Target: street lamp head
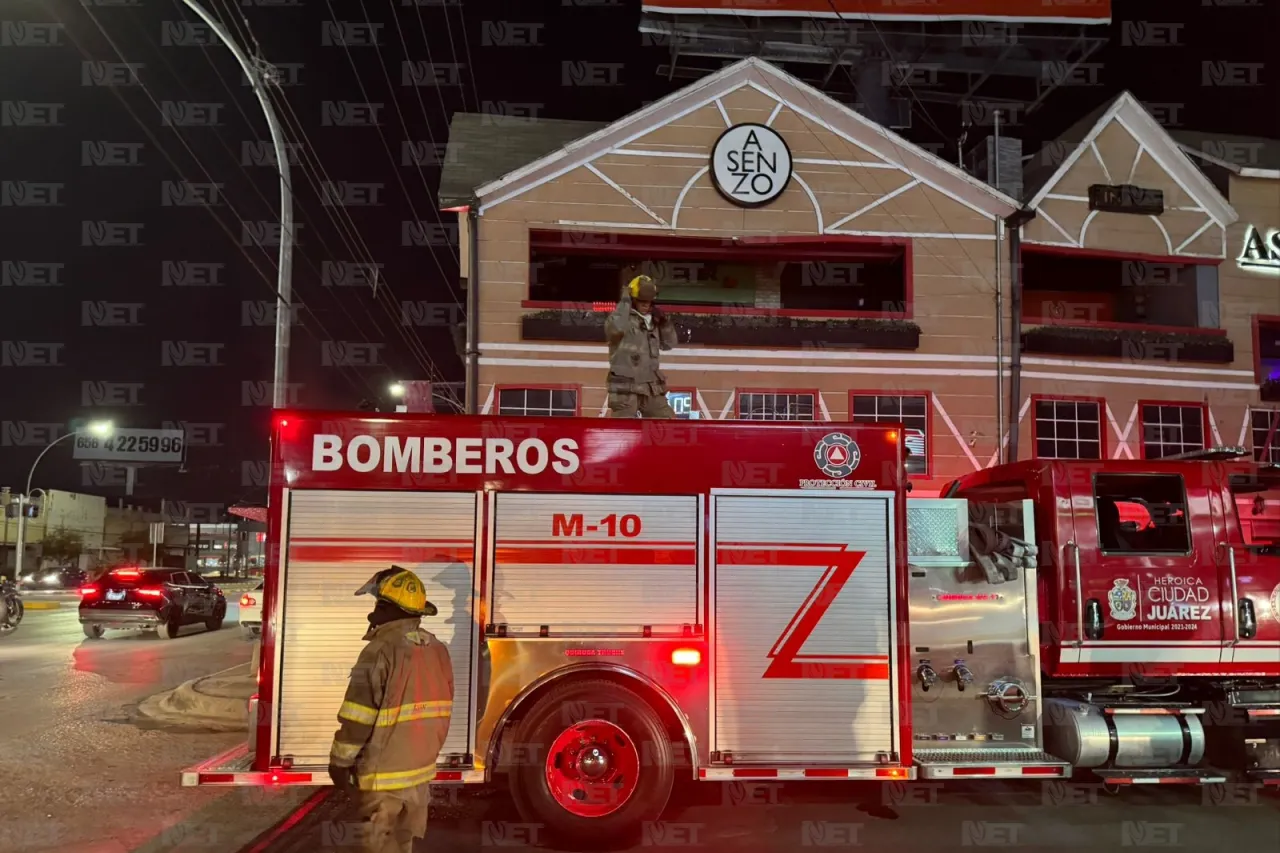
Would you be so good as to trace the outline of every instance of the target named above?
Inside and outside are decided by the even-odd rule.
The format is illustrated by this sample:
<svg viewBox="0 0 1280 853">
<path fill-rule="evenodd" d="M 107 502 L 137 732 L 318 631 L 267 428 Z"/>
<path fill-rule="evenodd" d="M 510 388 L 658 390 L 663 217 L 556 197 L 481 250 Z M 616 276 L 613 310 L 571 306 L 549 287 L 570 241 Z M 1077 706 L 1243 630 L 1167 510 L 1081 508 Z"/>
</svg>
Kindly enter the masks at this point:
<svg viewBox="0 0 1280 853">
<path fill-rule="evenodd" d="M 85 430 L 95 436 L 103 438 L 110 436 L 113 430 L 113 425 L 111 421 L 100 421 L 90 423 Z"/>
<path fill-rule="evenodd" d="M 389 393 L 395 397 L 403 397 L 405 393 L 404 385 L 398 382 L 392 384 L 389 388 Z"/>
</svg>

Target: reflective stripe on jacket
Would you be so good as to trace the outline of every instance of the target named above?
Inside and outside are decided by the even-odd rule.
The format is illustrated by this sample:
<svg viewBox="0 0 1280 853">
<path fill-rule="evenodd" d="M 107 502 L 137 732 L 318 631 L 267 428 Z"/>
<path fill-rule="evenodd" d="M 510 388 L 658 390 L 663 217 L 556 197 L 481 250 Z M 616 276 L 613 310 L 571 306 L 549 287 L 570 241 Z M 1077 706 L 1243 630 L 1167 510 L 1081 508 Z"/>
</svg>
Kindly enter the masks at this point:
<svg viewBox="0 0 1280 853">
<path fill-rule="evenodd" d="M 641 315 L 633 309 L 629 290 L 625 288 L 615 309 L 606 320 L 606 337 L 609 348 L 610 373 L 635 385 L 646 383 L 657 383 L 665 386 L 666 377 L 659 368 L 660 351 L 673 349 L 677 342 L 676 330 L 670 319 L 664 316 L 660 322 L 656 315 L 648 326 Z"/>
<path fill-rule="evenodd" d="M 454 690 L 451 661 L 446 647 L 433 634 L 420 627 L 418 619 L 401 619 L 370 629 L 364 639 L 368 641 L 351 672 L 349 686 L 337 716 L 340 724 L 331 749 L 330 762 L 341 767 L 355 767 L 360 790 L 391 791 L 417 787 L 431 781 L 435 775 L 435 763 L 448 733 Z"/>
</svg>

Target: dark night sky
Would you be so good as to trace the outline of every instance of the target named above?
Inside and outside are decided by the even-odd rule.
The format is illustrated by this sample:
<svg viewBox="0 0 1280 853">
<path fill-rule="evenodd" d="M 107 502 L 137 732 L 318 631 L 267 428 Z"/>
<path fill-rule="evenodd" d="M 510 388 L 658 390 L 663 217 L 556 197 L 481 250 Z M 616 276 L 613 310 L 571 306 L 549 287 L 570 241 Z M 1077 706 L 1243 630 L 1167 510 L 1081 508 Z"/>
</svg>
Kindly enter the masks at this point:
<svg viewBox="0 0 1280 853">
<path fill-rule="evenodd" d="M 1 180 L 30 182 L 21 191 L 6 183 L 0 242 L 9 277 L 0 288 L 0 422 L 0 484 L 22 488 L 44 426 L 106 415 L 124 427 L 160 427 L 168 420 L 196 424 L 185 470 L 143 468 L 134 501 L 175 499 L 226 504 L 264 498 L 255 461 L 266 458 L 266 407 L 246 405 L 246 383 L 271 380 L 273 328 L 261 302 L 274 298 L 275 250 L 243 245 L 241 220 L 276 222 L 279 187 L 269 166 L 244 165 L 244 143 L 268 138 L 259 107 L 224 47 L 172 44 L 192 35 L 176 22 L 197 20 L 175 0 L 12 0 L 3 4 L 0 85 L 3 100 L 57 108 L 7 106 L 0 138 Z M 381 392 L 393 378 L 463 377 L 448 325 L 403 326 L 401 301 L 423 301 L 419 316 L 456 322 L 457 267 L 452 215 L 435 212 L 438 166 L 403 167 L 402 141 L 444 144 L 453 111 L 503 110 L 554 118 L 613 120 L 679 87 L 654 73 L 666 50 L 642 44 L 638 0 L 553 0 L 522 2 L 423 0 L 420 8 L 391 0 L 207 0 L 206 8 L 243 35 L 242 12 L 266 55 L 286 72 L 287 124 L 300 124 L 329 180 L 381 186 L 348 188 L 379 206 L 337 208 L 323 205 L 309 170 L 294 167 L 295 215 L 303 225 L 294 260 L 293 293 L 300 302 L 290 374 L 302 406 L 350 407 Z M 1280 91 L 1273 63 L 1260 70 L 1258 87 L 1231 89 L 1202 87 L 1202 60 L 1260 64 L 1275 55 L 1280 3 L 1240 0 L 1116 1 L 1111 43 L 1099 56 L 1098 85 L 1061 89 L 1018 130 L 1029 152 L 1123 87 L 1165 108 L 1162 117 L 1198 130 L 1280 137 Z M 35 485 L 119 496 L 123 486 L 73 462 L 65 443 L 42 460 Z M 324 286 L 322 265 L 371 259 L 384 265 L 376 301 L 367 287 Z M 561 63 L 570 60 L 621 64 L 617 87 L 563 87 Z M 326 125 L 324 101 L 381 102 L 380 128 Z M 1175 23 L 1176 47 L 1132 47 L 1121 43 L 1123 21 Z M 220 184 L 217 207 L 164 205 L 165 181 Z M 111 40 L 144 84 L 112 88 L 84 84 L 112 70 L 82 67 L 84 59 L 120 62 Z M 165 262 L 198 272 L 201 264 L 221 264 L 218 287 L 163 285 Z M 376 34 L 379 46 L 326 46 L 324 21 L 373 22 L 352 38 Z M 193 120 L 214 116 L 219 126 L 167 127 L 153 100 L 219 105 L 184 109 Z M 85 246 L 84 221 L 116 222 L 111 236 L 139 237 L 141 246 Z M 400 85 L 404 59 L 435 62 L 440 86 L 413 89 Z M 85 166 L 85 142 L 141 143 L 141 148 L 91 146 L 90 157 L 138 155 L 139 166 Z M 19 286 L 12 277 L 61 263 L 57 287 Z M 349 342 L 344 353 L 368 366 L 325 366 L 323 341 Z M 402 246 L 403 221 L 422 220 L 433 246 Z M 960 134 L 958 112 L 929 104 L 930 117 L 953 139 Z M 193 360 L 216 356 L 217 366 L 171 366 L 163 361 L 180 351 Z M 937 134 L 917 122 L 916 141 L 938 143 Z M 16 201 L 44 197 L 58 206 L 17 206 Z M 64 24 L 52 47 L 50 33 L 40 22 Z M 56 126 L 16 126 L 54 115 Z M 358 237 L 340 227 L 349 215 Z M 496 32 L 515 44 L 492 45 Z"/>
</svg>

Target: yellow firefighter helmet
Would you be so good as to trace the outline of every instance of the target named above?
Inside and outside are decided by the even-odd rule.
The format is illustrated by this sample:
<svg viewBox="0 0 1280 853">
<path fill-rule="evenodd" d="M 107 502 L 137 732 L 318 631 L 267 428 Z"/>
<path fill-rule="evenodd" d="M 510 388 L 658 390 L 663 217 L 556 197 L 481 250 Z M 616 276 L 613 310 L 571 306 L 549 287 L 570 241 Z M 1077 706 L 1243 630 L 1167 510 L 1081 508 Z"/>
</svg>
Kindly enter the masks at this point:
<svg viewBox="0 0 1280 853">
<path fill-rule="evenodd" d="M 646 275 L 640 275 L 633 278 L 629 283 L 629 291 L 633 299 L 650 302 L 655 301 L 657 294 L 657 287 L 652 278 Z"/>
<path fill-rule="evenodd" d="M 427 600 L 423 583 L 413 572 L 398 566 L 392 566 L 391 568 L 378 572 L 355 593 L 356 595 L 371 594 L 377 599 L 387 602 L 407 612 L 427 616 L 437 615 L 437 607 Z"/>
</svg>

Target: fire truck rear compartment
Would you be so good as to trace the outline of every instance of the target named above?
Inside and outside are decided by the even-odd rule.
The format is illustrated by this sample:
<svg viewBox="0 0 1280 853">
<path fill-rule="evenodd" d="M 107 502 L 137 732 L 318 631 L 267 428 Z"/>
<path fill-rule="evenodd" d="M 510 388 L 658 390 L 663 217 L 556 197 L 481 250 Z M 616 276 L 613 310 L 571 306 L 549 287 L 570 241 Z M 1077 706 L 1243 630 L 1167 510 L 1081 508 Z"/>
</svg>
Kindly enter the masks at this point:
<svg viewBox="0 0 1280 853">
<path fill-rule="evenodd" d="M 279 674 L 273 754 L 299 768 L 325 767 L 350 673 L 361 650 L 373 599 L 353 594 L 373 574 L 395 564 L 414 571 L 426 585 L 427 598 L 439 608 L 437 616 L 423 618 L 422 624 L 448 646 L 454 670 L 455 696 L 449 733 L 441 753 L 440 766 L 458 765 L 469 750 L 471 720 L 469 700 L 476 635 L 472 629 L 475 596 L 474 557 L 478 499 L 476 493 L 305 490 L 290 492 L 286 516 L 287 548 L 281 557 L 282 588 L 275 672 Z"/>
<path fill-rule="evenodd" d="M 757 763 L 819 763 L 850 767 L 892 763 L 901 749 L 896 688 L 897 661 L 893 516 L 892 498 L 882 492 L 713 494 L 713 671 L 712 760 L 737 765 Z"/>
</svg>

